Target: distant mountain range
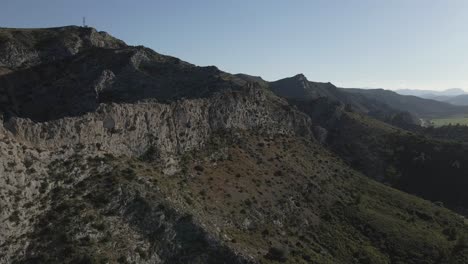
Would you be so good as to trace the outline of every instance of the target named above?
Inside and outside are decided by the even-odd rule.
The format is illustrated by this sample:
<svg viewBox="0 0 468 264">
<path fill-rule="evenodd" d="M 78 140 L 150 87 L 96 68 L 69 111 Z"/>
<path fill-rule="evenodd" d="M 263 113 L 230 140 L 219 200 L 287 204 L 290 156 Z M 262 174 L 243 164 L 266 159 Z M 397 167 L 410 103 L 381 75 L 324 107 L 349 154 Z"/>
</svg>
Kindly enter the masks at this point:
<svg viewBox="0 0 468 264">
<path fill-rule="evenodd" d="M 325 97 L 332 100 L 340 102 L 345 105 L 352 107 L 355 111 L 367 114 L 383 121 L 389 121 L 395 116 L 402 112 L 408 112 L 419 118 L 429 119 L 439 117 L 443 117 L 466 113 L 467 109 L 464 107 L 435 99 L 412 95 L 403 95 L 393 91 L 381 89 L 371 89 L 341 88 L 329 83 L 324 83 L 308 81 L 306 77 L 302 74 L 268 83 L 274 92 L 283 97 L 297 99 L 301 98 L 310 100 Z M 452 91 L 453 95 L 456 92 Z"/>
<path fill-rule="evenodd" d="M 467 93 L 463 89 L 457 88 L 450 88 L 452 89 L 447 89 L 442 91 L 428 90 L 408 89 L 404 89 L 396 90 L 397 93 L 404 95 L 412 95 L 420 97 L 426 98 L 426 96 L 455 96 Z"/>
<path fill-rule="evenodd" d="M 437 101 L 446 102 L 455 105 L 468 105 L 468 94 L 463 89 L 457 88 L 453 88 L 442 91 L 426 90 L 406 89 L 396 90 L 396 92 L 402 95 L 411 95 L 423 98 L 437 100 Z"/>
</svg>

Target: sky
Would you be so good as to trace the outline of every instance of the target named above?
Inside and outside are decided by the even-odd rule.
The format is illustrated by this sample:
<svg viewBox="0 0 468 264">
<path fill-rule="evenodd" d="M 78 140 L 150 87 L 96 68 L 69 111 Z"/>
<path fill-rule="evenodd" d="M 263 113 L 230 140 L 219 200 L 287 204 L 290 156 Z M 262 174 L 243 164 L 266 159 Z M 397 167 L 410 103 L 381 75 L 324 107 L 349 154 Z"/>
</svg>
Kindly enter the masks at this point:
<svg viewBox="0 0 468 264">
<path fill-rule="evenodd" d="M 69 25 L 81 25 L 84 15 L 88 25 L 109 33 L 132 45 L 144 45 L 160 53 L 171 55 L 200 66 L 214 65 L 222 70 L 232 73 L 248 73 L 271 81 L 303 73 L 311 81 L 331 82 L 341 87 L 400 89 L 406 88 L 443 90 L 449 88 L 462 88 L 468 91 L 468 1 L 464 0 L 234 0 L 112 0 L 28 0 L 0 0 L 0 27 L 49 27 Z"/>
</svg>

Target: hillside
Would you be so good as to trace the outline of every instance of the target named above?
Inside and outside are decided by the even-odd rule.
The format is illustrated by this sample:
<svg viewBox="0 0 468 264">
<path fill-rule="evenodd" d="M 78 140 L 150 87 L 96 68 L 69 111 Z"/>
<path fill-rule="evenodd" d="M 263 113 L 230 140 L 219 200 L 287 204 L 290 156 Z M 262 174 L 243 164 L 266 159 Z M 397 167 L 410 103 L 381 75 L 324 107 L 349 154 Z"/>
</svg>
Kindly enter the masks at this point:
<svg viewBox="0 0 468 264">
<path fill-rule="evenodd" d="M 360 145 L 368 142 L 367 137 L 376 136 L 374 147 L 381 143 L 391 143 L 392 138 L 382 142 L 381 138 L 402 130 L 369 117 L 355 106 L 347 107 L 341 101 L 363 96 L 345 94 L 331 84 L 311 100 L 299 103 L 279 97 L 258 77 L 225 73 L 214 67 L 199 67 L 145 48 L 129 46 L 110 36 L 90 28 L 65 27 L 52 29 L 0 29 L 10 46 L 21 48 L 20 56 L 8 57 L 9 52 L 0 53 L 6 74 L 0 76 L 0 206 L 0 263 L 344 263 L 466 263 L 468 259 L 468 224 L 465 218 L 443 207 L 377 182 L 367 176 L 368 170 L 356 166 L 339 150 L 345 139 Z M 401 151 L 398 169 L 409 168 L 395 186 L 403 188 L 424 176 L 419 169 L 432 170 L 441 163 L 419 163 L 415 170 L 403 163 L 414 161 L 413 148 L 425 153 L 441 148 L 440 156 L 454 150 L 462 170 L 468 155 L 457 145 L 412 144 L 416 142 L 411 134 L 408 142 L 399 141 L 388 146 L 412 146 Z M 454 196 L 443 196 L 453 207 L 465 199 L 465 181 L 452 189 Z M 306 88 L 312 84 L 297 75 L 292 81 Z M 61 52 L 69 47 L 72 38 L 81 45 L 72 51 Z M 427 193 L 410 187 L 409 191 L 431 199 Z M 388 161 L 378 155 L 371 166 Z M 350 124 L 358 125 L 359 129 L 348 129 Z M 437 186 L 438 177 L 431 186 Z"/>
<path fill-rule="evenodd" d="M 297 98 L 314 99 L 322 97 L 326 97 L 331 98 L 338 100 L 342 97 L 342 95 L 335 86 L 330 83 L 310 82 L 303 74 L 299 74 L 292 77 L 287 78 L 272 82 L 270 84 L 271 89 L 277 94 L 283 97 L 290 98 Z"/>
<path fill-rule="evenodd" d="M 456 125 L 445 125 L 447 126 L 443 126 L 437 127 L 432 126 L 425 128 L 420 128 L 419 132 L 430 137 L 436 138 L 438 139 L 451 141 L 462 142 L 468 143 L 468 126 Z"/>
<path fill-rule="evenodd" d="M 272 91 L 279 96 L 294 100 L 313 100 L 321 98 L 326 98 L 331 101 L 338 102 L 348 108 L 388 123 L 397 125 L 401 127 L 416 126 L 420 124 L 420 120 L 415 116 L 413 114 L 397 108 L 393 108 L 385 103 L 375 99 L 366 97 L 356 93 L 348 93 L 330 83 L 309 82 L 304 75 L 300 74 L 295 76 L 268 83 L 268 84 Z"/>
<path fill-rule="evenodd" d="M 404 191 L 415 194 L 435 202 L 440 201 L 464 214 L 468 214 L 468 197 L 465 191 L 468 186 L 468 182 L 465 176 L 468 172 L 468 159 L 468 145 L 459 141 L 450 141 L 446 139 L 462 139 L 455 130 L 451 128 L 452 134 L 442 129 L 420 127 L 413 133 L 374 119 L 360 113 L 349 111 L 335 102 L 324 99 L 309 101 L 291 100 L 299 109 L 310 116 L 315 124 L 321 126 L 323 131 L 322 142 L 348 163 L 352 167 L 370 177 Z"/>
<path fill-rule="evenodd" d="M 201 98 L 221 89 L 233 89 L 242 87 L 246 82 L 231 75 L 221 72 L 215 67 L 198 67 L 173 57 L 162 55 L 143 47 L 129 47 L 119 41 L 117 46 L 113 49 L 115 39 L 105 35 L 111 40 L 109 44 L 103 40 L 96 40 L 87 45 L 83 45 L 69 53 L 63 55 L 61 50 L 53 50 L 43 47 L 46 58 L 56 58 L 55 62 L 46 59 L 40 65 L 36 65 L 36 57 L 21 56 L 10 59 L 10 64 L 15 65 L 19 64 L 30 65 L 4 75 L 0 77 L 0 93 L 4 95 L 0 99 L 0 110 L 11 116 L 27 117 L 37 121 L 46 121 L 68 116 L 75 116 L 96 110 L 100 103 L 115 102 L 127 102 L 131 103 L 150 98 L 156 99 L 160 101 L 170 101 L 180 98 Z M 53 47 L 63 45 L 69 38 L 89 34 L 102 36 L 93 29 L 71 27 L 67 28 L 50 30 L 66 35 L 65 40 L 58 36 L 46 34 L 49 30 L 44 33 L 40 30 L 31 30 L 31 35 L 43 37 L 39 41 L 48 43 Z M 41 54 L 41 50 L 34 50 L 34 53 Z M 70 34 L 65 34 L 62 30 L 69 30 Z M 100 45 L 92 45 L 95 41 Z M 13 29 L 11 35 L 17 31 Z M 65 45 L 64 49 L 70 48 Z"/>
<path fill-rule="evenodd" d="M 395 109 L 402 111 L 406 111 L 417 115 L 422 118 L 428 118 L 443 117 L 466 113 L 468 112 L 468 108 L 460 106 L 451 105 L 451 104 L 430 99 L 426 99 L 414 96 L 397 94 L 396 92 L 380 89 L 353 89 L 341 89 L 345 92 L 355 94 L 359 94 L 371 100 L 382 102 Z"/>
<path fill-rule="evenodd" d="M 423 98 L 435 100 L 452 104 L 453 105 L 464 106 L 468 105 L 468 94 L 464 90 L 457 88 L 449 89 L 443 91 L 419 90 L 397 90 L 396 92 L 403 95 L 412 95 L 417 96 Z"/>
<path fill-rule="evenodd" d="M 308 81 L 304 75 L 301 74 L 269 83 L 272 90 L 278 95 L 290 99 L 305 100 L 312 100 L 323 97 L 339 102 L 357 111 L 391 124 L 393 123 L 393 119 L 403 113 L 411 115 L 408 119 L 409 123 L 402 126 L 407 129 L 407 125 L 420 125 L 420 118 L 427 119 L 437 117 L 443 117 L 467 113 L 468 108 L 454 105 L 430 99 L 426 99 L 414 96 L 401 95 L 389 90 L 375 89 L 338 88 L 330 83 L 321 83 Z"/>
<path fill-rule="evenodd" d="M 75 26 L 40 29 L 20 29 L 0 28 L 0 68 L 11 70 L 26 68 L 48 62 L 58 61 L 94 47 L 105 48 L 122 48 L 126 46 L 124 42 L 115 38 L 104 32 L 99 32 L 92 28 L 83 28 Z"/>
<path fill-rule="evenodd" d="M 456 105 L 467 106 L 468 104 L 468 95 L 466 94 L 461 94 L 463 95 L 459 95 L 447 98 L 442 101 L 444 101 L 451 104 Z"/>
</svg>

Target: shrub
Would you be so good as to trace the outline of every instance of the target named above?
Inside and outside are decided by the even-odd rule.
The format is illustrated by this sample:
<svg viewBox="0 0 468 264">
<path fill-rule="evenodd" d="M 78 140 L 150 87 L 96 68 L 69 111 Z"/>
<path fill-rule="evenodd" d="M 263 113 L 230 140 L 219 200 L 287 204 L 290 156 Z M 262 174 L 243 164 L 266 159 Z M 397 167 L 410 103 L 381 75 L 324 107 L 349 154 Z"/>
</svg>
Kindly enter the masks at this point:
<svg viewBox="0 0 468 264">
<path fill-rule="evenodd" d="M 283 176 L 283 172 L 279 170 L 278 170 L 274 172 L 274 176 Z"/>
<path fill-rule="evenodd" d="M 457 240 L 457 241 L 454 248 L 454 252 L 457 252 L 463 250 L 463 249 L 468 248 L 468 241 L 464 235 L 461 235 Z"/>
<path fill-rule="evenodd" d="M 269 260 L 281 262 L 286 262 L 287 258 L 287 251 L 283 249 L 275 247 L 271 247 L 268 252 L 264 257 Z"/>
<path fill-rule="evenodd" d="M 443 230 L 443 234 L 447 237 L 449 241 L 453 241 L 456 240 L 457 236 L 457 230 L 455 228 L 451 227 L 449 228 L 447 228 Z"/>
<path fill-rule="evenodd" d="M 145 161 L 149 162 L 154 161 L 157 157 L 157 150 L 154 146 L 150 146 L 139 158 L 141 161 Z"/>
</svg>

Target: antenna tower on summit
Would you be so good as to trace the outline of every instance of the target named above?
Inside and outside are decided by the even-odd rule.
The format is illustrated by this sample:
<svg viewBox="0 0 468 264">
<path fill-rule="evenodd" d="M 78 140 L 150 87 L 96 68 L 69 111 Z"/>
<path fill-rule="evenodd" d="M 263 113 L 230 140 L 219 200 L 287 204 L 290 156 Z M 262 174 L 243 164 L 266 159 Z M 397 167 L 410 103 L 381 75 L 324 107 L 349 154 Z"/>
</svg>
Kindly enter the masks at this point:
<svg viewBox="0 0 468 264">
<path fill-rule="evenodd" d="M 86 27 L 87 27 L 86 22 L 86 17 L 83 17 L 82 19 L 82 23 L 83 25 L 81 26 Z"/>
</svg>

